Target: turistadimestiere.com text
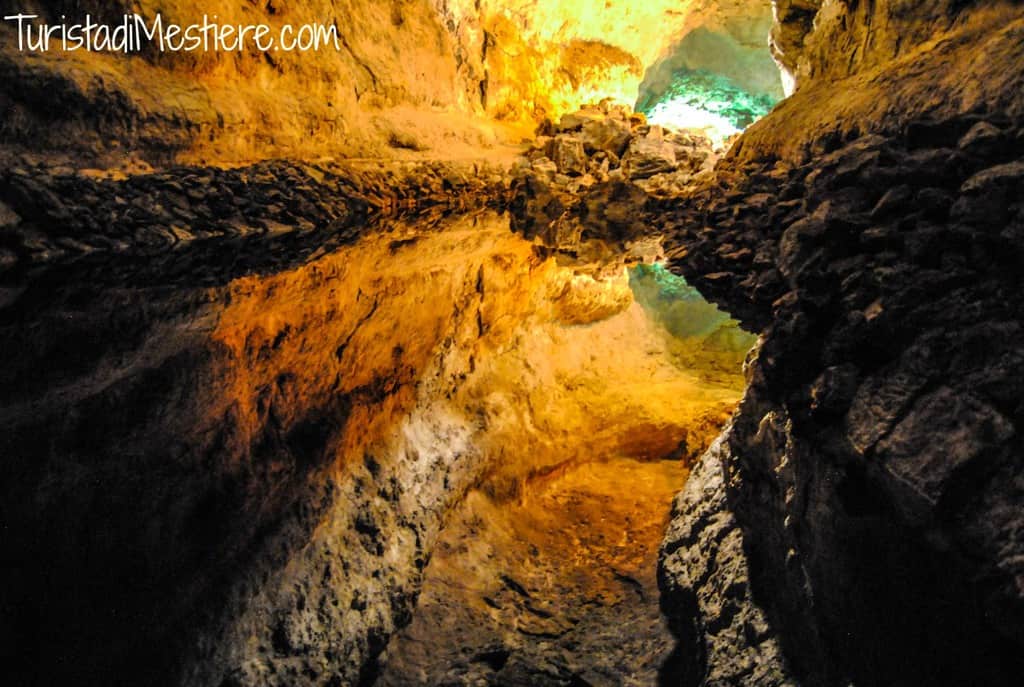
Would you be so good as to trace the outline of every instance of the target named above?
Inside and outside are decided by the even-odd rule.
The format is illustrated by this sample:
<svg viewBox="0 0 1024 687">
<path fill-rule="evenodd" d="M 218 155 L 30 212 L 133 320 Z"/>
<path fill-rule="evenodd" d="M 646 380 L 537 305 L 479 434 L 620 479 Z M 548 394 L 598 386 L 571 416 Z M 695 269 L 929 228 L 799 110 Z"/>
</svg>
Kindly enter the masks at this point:
<svg viewBox="0 0 1024 687">
<path fill-rule="evenodd" d="M 341 44 L 336 23 L 314 23 L 273 27 L 266 24 L 236 24 L 219 22 L 217 15 L 203 15 L 201 20 L 188 24 L 168 22 L 159 13 L 148 19 L 138 14 L 127 14 L 116 24 L 98 22 L 90 14 L 82 21 L 69 21 L 63 15 L 59 23 L 39 22 L 39 15 L 23 14 L 3 16 L 3 22 L 16 29 L 18 50 L 23 52 L 74 51 L 134 53 L 155 48 L 161 52 L 244 52 L 254 50 L 265 52 L 281 52 L 329 50 L 340 50 Z"/>
</svg>

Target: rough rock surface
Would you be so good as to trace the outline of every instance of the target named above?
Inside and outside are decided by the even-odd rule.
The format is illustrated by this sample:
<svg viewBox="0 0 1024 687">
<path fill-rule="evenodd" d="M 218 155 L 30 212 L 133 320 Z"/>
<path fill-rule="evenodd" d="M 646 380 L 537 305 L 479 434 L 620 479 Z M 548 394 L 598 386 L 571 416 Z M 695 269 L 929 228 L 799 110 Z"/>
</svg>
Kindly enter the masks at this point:
<svg viewBox="0 0 1024 687">
<path fill-rule="evenodd" d="M 736 610 L 731 619 L 764 615 L 784 652 L 791 675 L 803 685 L 1014 684 L 1021 670 L 1023 569 L 1018 506 L 1021 501 L 1020 389 L 1024 354 L 1017 342 L 1020 312 L 1021 216 L 1014 189 L 1021 183 L 1022 128 L 1020 91 L 1006 85 L 1021 79 L 1020 12 L 1010 3 L 777 2 L 773 45 L 777 58 L 795 74 L 796 93 L 743 135 L 709 181 L 680 203 L 656 204 L 655 216 L 668 221 L 666 247 L 675 268 L 763 337 L 749 368 L 750 387 L 721 445 L 707 457 L 725 467 L 723 518 L 735 518 L 742 532 L 742 552 L 751 598 L 724 593 L 736 567 L 712 568 L 723 550 L 683 545 L 684 558 L 667 554 L 661 567 L 665 606 L 685 647 L 703 647 L 683 660 L 684 683 L 749 684 L 743 672 L 761 649 L 756 631 L 725 648 L 717 639 L 725 608 Z M 687 532 L 694 510 L 683 509 L 669 532 Z M 691 571 L 713 570 L 695 582 Z M 670 533 L 665 552 L 680 540 Z"/>
<path fill-rule="evenodd" d="M 1024 115 L 1024 105 L 1019 97 L 1020 65 L 1024 64 L 1024 19 L 1016 0 L 875 0 L 867 3 L 848 0 L 775 0 L 780 20 L 773 30 L 777 58 L 795 74 L 795 94 L 778 104 L 772 114 L 746 129 L 736 154 L 749 159 L 772 154 L 790 160 L 810 160 L 820 142 L 845 140 L 866 132 L 897 135 L 911 122 L 925 118 L 948 119 L 969 112 L 991 112 L 1014 116 Z"/>
<path fill-rule="evenodd" d="M 557 687 L 586 684 L 645 686 L 654 684 L 675 642 L 658 609 L 658 591 L 655 577 L 657 548 L 666 521 L 671 498 L 685 480 L 686 468 L 680 460 L 645 462 L 610 458 L 539 479 L 518 502 L 496 502 L 476 491 L 451 516 L 425 574 L 424 587 L 410 625 L 393 639 L 387 650 L 388 661 L 379 686 L 490 684 Z"/>
<path fill-rule="evenodd" d="M 500 166 L 481 163 L 299 163 L 277 160 L 240 168 L 180 167 L 126 177 L 118 174 L 100 175 L 15 157 L 0 174 L 0 198 L 4 204 L 4 231 L 0 236 L 0 251 L 9 258 L 0 271 L 91 255 L 153 255 L 184 248 L 205 240 L 246 239 L 271 241 L 286 234 L 314 234 L 327 241 L 353 241 L 364 232 L 368 221 L 379 216 L 454 210 L 489 205 L 500 208 L 504 203 L 507 171 Z"/>
<path fill-rule="evenodd" d="M 659 573 L 663 609 L 679 641 L 675 660 L 670 663 L 673 684 L 718 686 L 748 684 L 773 687 L 796 684 L 787 666 L 779 640 L 753 595 L 747 558 L 743 549 L 744 533 L 729 508 L 726 485 L 735 470 L 735 459 L 729 452 L 729 438 L 731 429 L 727 427 L 692 470 L 685 487 L 674 500 L 671 521 L 660 550 Z"/>
<path fill-rule="evenodd" d="M 671 264 L 710 297 L 762 334 L 763 342 L 750 365 L 750 386 L 725 441 L 732 468 L 726 486 L 728 506 L 743 530 L 754 597 L 764 605 L 799 678 L 810 684 L 1014 684 L 1021 669 L 1024 573 L 1018 508 L 1022 475 L 1019 390 L 1024 380 L 1020 291 L 1024 220 L 1019 199 L 1024 141 L 1022 121 L 993 114 L 911 122 L 899 136 L 864 135 L 844 141 L 822 140 L 813 158 L 801 164 L 769 157 L 748 163 L 735 154 L 718 166 L 715 184 L 683 201 L 660 206 Z M 688 583 L 668 582 L 666 604 L 692 607 Z M 714 623 L 719 610 L 700 608 L 705 625 Z"/>
<path fill-rule="evenodd" d="M 562 117 L 557 126 L 547 121 L 540 130 L 543 134 L 513 169 L 510 187 L 510 207 L 514 229 L 556 255 L 561 262 L 587 272 L 615 272 L 625 263 L 649 262 L 661 255 L 659 224 L 644 217 L 642 211 L 649 198 L 670 198 L 707 180 L 722 151 L 698 131 L 674 131 L 646 124 L 644 116 L 604 101 Z"/>
<path fill-rule="evenodd" d="M 12 21 L 0 24 L 0 144 L 94 161 L 98 165 L 123 165 L 127 153 L 158 164 L 246 163 L 281 157 L 309 160 L 332 154 L 353 157 L 478 157 L 482 149 L 501 155 L 502 143 L 516 143 L 540 118 L 559 116 L 604 95 L 632 104 L 647 67 L 676 41 L 701 26 L 720 33 L 754 7 L 763 16 L 769 0 L 698 0 L 681 9 L 677 0 L 655 0 L 644 3 L 607 3 L 602 0 L 508 1 L 488 0 L 312 0 L 304 3 L 211 1 L 166 3 L 155 0 L 71 3 L 64 0 L 0 0 L 3 17 L 25 11 L 55 24 L 63 14 L 71 22 L 82 22 L 88 12 L 94 19 L 117 25 L 124 13 L 137 12 L 151 22 L 159 10 L 165 23 L 194 24 L 206 14 L 225 25 L 267 24 L 276 38 L 282 27 L 321 23 L 338 30 L 338 40 L 319 50 L 172 52 L 149 48 L 138 53 L 20 52 Z"/>
</svg>

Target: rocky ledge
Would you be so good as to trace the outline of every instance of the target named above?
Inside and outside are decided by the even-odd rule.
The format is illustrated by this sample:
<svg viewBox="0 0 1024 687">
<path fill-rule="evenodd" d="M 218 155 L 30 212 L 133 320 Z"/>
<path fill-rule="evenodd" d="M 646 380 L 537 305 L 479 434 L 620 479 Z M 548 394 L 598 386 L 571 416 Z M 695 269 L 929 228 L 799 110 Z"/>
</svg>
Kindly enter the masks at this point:
<svg viewBox="0 0 1024 687">
<path fill-rule="evenodd" d="M 562 117 L 557 125 L 547 121 L 539 129 L 535 142 L 512 171 L 511 202 L 513 228 L 544 247 L 564 263 L 586 273 L 613 273 L 621 270 L 623 263 L 649 261 L 662 256 L 660 223 L 644 215 L 643 209 L 654 201 L 675 198 L 706 183 L 723 151 L 698 130 L 676 131 L 647 123 L 643 115 L 603 101 Z"/>
</svg>

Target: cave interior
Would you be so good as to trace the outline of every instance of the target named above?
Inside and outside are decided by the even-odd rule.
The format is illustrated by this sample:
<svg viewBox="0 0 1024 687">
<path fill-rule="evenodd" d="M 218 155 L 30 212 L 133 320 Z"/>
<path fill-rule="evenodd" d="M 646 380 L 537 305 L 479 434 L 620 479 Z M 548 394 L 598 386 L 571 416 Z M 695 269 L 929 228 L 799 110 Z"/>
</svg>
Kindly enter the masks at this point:
<svg viewBox="0 0 1024 687">
<path fill-rule="evenodd" d="M 407 685 L 786 687 L 1017 686 L 1024 669 L 1024 412 L 1024 15 L 1018 0 L 318 0 L 306 1 L 0 0 L 0 562 L 0 642 L 5 684 L 200 687 L 403 687 Z M 240 36 L 235 44 L 175 50 L 131 28 L 176 26 Z M 324 45 L 287 49 L 286 36 L 318 36 Z M 96 43 L 69 50 L 67 26 Z"/>
</svg>

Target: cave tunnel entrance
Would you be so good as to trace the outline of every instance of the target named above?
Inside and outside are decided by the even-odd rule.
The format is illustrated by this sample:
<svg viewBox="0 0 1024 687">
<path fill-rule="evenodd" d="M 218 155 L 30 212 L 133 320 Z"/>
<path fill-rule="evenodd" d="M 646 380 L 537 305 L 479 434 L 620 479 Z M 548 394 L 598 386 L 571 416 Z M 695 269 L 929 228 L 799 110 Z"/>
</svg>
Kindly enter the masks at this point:
<svg viewBox="0 0 1024 687">
<path fill-rule="evenodd" d="M 768 38 L 771 22 L 770 15 L 727 22 L 722 29 L 697 28 L 674 45 L 667 54 L 647 69 L 634 108 L 646 114 L 650 122 L 680 128 L 695 128 L 704 130 L 712 140 L 720 141 L 738 133 L 769 112 L 784 96 L 782 75 L 770 52 Z"/>
</svg>

